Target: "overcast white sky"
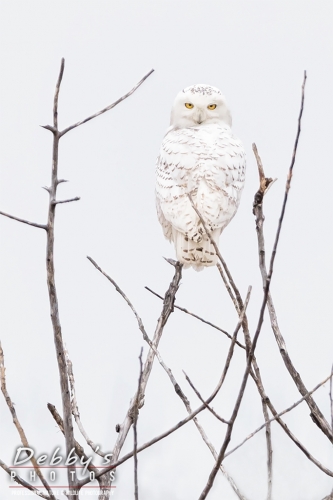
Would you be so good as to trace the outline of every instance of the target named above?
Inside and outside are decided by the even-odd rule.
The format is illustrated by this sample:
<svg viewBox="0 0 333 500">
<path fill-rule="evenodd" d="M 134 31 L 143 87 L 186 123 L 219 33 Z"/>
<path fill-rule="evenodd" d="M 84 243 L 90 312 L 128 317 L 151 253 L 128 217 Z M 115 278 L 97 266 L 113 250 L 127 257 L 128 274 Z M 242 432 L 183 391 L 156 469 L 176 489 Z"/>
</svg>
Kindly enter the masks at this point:
<svg viewBox="0 0 333 500">
<path fill-rule="evenodd" d="M 265 199 L 267 250 L 272 247 L 295 136 L 304 69 L 308 72 L 304 118 L 294 175 L 271 288 L 281 328 L 294 363 L 309 390 L 329 374 L 333 360 L 331 311 L 332 303 L 332 89 L 332 1 L 157 1 L 153 2 L 87 1 L 0 1 L 0 19 L 1 92 L 0 210 L 41 223 L 46 222 L 47 194 L 41 187 L 50 183 L 51 133 L 38 126 L 51 123 L 54 88 L 62 56 L 67 60 L 58 109 L 61 129 L 109 104 L 133 87 L 152 67 L 156 71 L 133 96 L 108 113 L 66 135 L 60 145 L 59 176 L 71 181 L 59 187 L 59 198 L 81 196 L 80 202 L 58 206 L 56 224 L 56 273 L 63 335 L 74 365 L 79 409 L 88 434 L 108 452 L 116 439 L 115 425 L 123 420 L 137 384 L 139 351 L 144 342 L 127 305 L 110 285 L 85 258 L 90 254 L 119 284 L 133 302 L 152 337 L 162 303 L 143 289 L 145 285 L 164 294 L 173 272 L 162 256 L 174 257 L 174 250 L 164 239 L 154 211 L 154 166 L 176 92 L 193 83 L 207 83 L 221 88 L 232 111 L 235 134 L 242 139 L 248 154 L 247 179 L 239 212 L 221 238 L 220 248 L 243 295 L 250 284 L 254 287 L 249 309 L 251 334 L 255 329 L 262 296 L 252 204 L 259 180 L 250 144 L 256 141 L 268 176 L 279 178 Z M 61 408 L 57 368 L 50 322 L 45 270 L 45 233 L 1 216 L 0 220 L 1 336 L 7 370 L 7 386 L 29 440 L 39 453 L 50 453 L 64 441 L 45 405 L 48 401 Z M 140 493 L 143 499 L 193 500 L 199 497 L 214 462 L 192 422 L 181 430 L 139 455 Z M 219 378 L 229 344 L 223 335 L 176 310 L 169 321 L 160 346 L 161 353 L 194 407 L 199 403 L 182 377 L 184 368 L 203 395 L 208 397 Z M 275 423 L 272 428 L 274 453 L 273 500 L 321 500 L 333 487 L 333 480 L 310 463 Z M 185 271 L 176 302 L 232 332 L 238 319 L 216 269 L 201 272 Z M 156 363 L 149 383 L 138 427 L 140 444 L 170 427 L 187 414 L 162 368 Z M 284 367 L 266 317 L 258 345 L 257 356 L 266 390 L 277 410 L 284 409 L 300 397 Z M 265 436 L 262 432 L 224 462 L 226 467 L 248 500 L 264 499 L 266 494 Z M 302 405 L 284 418 L 291 429 L 317 459 L 333 470 L 332 446 L 311 421 L 308 408 Z M 236 444 L 263 422 L 260 399 L 250 379 L 230 445 Z M 236 351 L 234 364 L 214 407 L 225 419 L 230 416 L 244 368 L 244 354 Z M 10 465 L 19 440 L 3 397 L 0 401 L 0 458 Z M 119 467 L 114 498 L 125 500 L 133 498 L 133 461 Z M 201 414 L 200 419 L 216 448 L 220 448 L 226 429 L 210 415 Z M 236 497 L 226 480 L 218 475 L 209 499 L 232 500 Z M 330 419 L 328 383 L 314 396 L 326 417 Z M 7 474 L 0 473 L 0 499 L 12 499 Z M 132 433 L 123 452 L 132 448 Z"/>
</svg>

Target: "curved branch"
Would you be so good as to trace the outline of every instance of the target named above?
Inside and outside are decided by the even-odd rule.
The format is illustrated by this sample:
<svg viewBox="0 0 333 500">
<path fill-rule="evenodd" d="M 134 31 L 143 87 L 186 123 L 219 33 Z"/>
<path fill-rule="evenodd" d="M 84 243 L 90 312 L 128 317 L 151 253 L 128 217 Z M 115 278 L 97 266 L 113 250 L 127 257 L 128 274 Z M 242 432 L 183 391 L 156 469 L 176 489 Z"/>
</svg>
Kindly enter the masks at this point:
<svg viewBox="0 0 333 500">
<path fill-rule="evenodd" d="M 60 132 L 59 136 L 61 137 L 71 130 L 93 119 L 110 110 L 134 93 L 137 89 L 154 71 L 154 69 L 152 69 L 133 87 L 134 88 L 118 99 L 113 103 L 105 108 L 83 120 L 76 123 L 68 127 L 62 131 Z"/>
</svg>

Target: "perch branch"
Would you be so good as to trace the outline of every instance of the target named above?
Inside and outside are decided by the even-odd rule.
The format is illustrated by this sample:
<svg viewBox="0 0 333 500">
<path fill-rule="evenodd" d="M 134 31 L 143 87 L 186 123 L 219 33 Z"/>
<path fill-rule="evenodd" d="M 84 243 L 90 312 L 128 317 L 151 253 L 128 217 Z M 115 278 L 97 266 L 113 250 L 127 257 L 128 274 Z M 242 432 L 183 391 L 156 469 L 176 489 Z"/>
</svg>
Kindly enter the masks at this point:
<svg viewBox="0 0 333 500">
<path fill-rule="evenodd" d="M 47 226 L 45 225 L 32 222 L 17 217 L 6 213 L 1 211 L 0 210 L 0 214 L 4 216 L 12 219 L 23 223 L 28 225 L 47 230 Z"/>
<path fill-rule="evenodd" d="M 132 424 L 132 417 L 133 411 L 137 397 L 139 397 L 140 405 L 142 404 L 146 387 L 152 368 L 155 355 L 154 349 L 150 349 L 144 365 L 139 395 L 136 393 L 131 402 L 124 421 L 120 428 L 120 430 L 113 452 L 113 461 L 117 460 L 130 428 Z M 159 318 L 152 342 L 155 349 L 156 349 L 162 336 L 164 327 L 167 322 L 170 315 L 174 309 L 175 296 L 178 289 L 182 274 L 182 265 L 178 262 L 169 259 L 168 262 L 174 267 L 175 271 L 174 276 L 165 295 L 162 312 Z M 88 259 L 113 285 L 126 301 L 131 308 L 137 319 L 140 329 L 143 334 L 145 333 L 141 319 L 137 313 L 129 300 L 112 278 L 103 271 L 92 258 L 88 257 Z"/>
<path fill-rule="evenodd" d="M 4 355 L 2 347 L 0 342 L 0 368 L 1 390 L 2 392 L 13 419 L 13 422 L 19 434 L 22 443 L 25 448 L 30 448 L 28 440 L 24 431 L 20 423 L 13 403 L 11 399 L 7 390 L 6 383 L 5 369 L 4 360 Z M 48 493 L 50 499 L 55 500 L 55 498 L 50 487 L 48 483 L 44 477 L 39 466 L 38 467 L 37 461 L 34 456 L 30 459 L 34 469 Z"/>
<path fill-rule="evenodd" d="M 201 214 L 194 204 L 194 203 L 190 195 L 188 195 L 190 201 L 193 208 L 197 214 L 210 240 L 214 247 L 222 266 L 217 262 L 217 266 L 229 294 L 237 312 L 239 314 L 243 307 L 243 302 L 239 291 L 234 281 L 225 261 L 223 259 L 218 247 Z M 268 491 L 267 500 L 271 500 L 272 480 L 272 449 L 270 423 L 266 425 L 267 459 L 268 481 Z M 245 339 L 247 354 L 249 355 L 252 343 L 250 337 L 247 318 L 245 313 L 242 325 Z M 250 375 L 254 380 L 260 393 L 259 384 L 263 387 L 262 384 L 260 372 L 253 352 L 252 358 L 252 362 L 256 375 L 255 377 L 252 370 L 250 370 Z M 265 399 L 262 399 L 262 405 L 265 421 L 267 422 L 269 418 Z M 228 278 L 225 277 L 224 271 Z"/>
<path fill-rule="evenodd" d="M 118 99 L 113 103 L 100 111 L 92 115 L 87 118 L 72 125 L 60 132 L 60 137 L 64 135 L 71 130 L 93 119 L 110 110 L 134 93 L 137 89 L 154 71 L 153 69 L 152 69 L 127 93 L 123 96 Z"/>
</svg>

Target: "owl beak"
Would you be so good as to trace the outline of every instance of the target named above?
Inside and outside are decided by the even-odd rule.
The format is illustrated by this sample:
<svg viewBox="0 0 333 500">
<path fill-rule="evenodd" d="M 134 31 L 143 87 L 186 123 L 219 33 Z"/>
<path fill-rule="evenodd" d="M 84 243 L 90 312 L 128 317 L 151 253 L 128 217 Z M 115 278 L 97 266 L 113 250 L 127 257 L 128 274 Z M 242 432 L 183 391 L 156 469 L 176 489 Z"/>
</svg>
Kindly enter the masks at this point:
<svg viewBox="0 0 333 500">
<path fill-rule="evenodd" d="M 204 115 L 203 111 L 199 109 L 195 117 L 196 120 L 198 124 L 201 124 L 204 120 Z"/>
</svg>

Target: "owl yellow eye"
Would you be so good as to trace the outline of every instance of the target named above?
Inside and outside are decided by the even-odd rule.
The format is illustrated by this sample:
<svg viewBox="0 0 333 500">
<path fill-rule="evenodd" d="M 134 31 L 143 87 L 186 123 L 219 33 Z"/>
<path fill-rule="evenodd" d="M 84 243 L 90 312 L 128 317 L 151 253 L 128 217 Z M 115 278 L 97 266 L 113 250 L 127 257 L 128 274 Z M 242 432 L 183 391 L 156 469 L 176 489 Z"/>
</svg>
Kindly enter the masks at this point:
<svg viewBox="0 0 333 500">
<path fill-rule="evenodd" d="M 208 105 L 207 107 L 209 110 L 213 110 L 218 106 L 215 104 L 210 104 L 212 105 Z"/>
<path fill-rule="evenodd" d="M 185 103 L 185 107 L 189 109 L 191 109 L 195 106 L 191 103 Z"/>
</svg>

